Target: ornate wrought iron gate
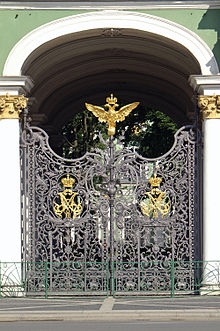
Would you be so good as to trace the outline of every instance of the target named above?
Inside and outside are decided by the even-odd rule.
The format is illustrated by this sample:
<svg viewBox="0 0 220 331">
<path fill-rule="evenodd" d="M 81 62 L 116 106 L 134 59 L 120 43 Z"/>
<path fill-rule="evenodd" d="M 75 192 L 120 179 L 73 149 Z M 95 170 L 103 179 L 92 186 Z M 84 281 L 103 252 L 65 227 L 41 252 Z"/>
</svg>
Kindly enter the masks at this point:
<svg viewBox="0 0 220 331">
<path fill-rule="evenodd" d="M 104 294 L 109 290 L 117 294 L 147 293 L 157 291 L 169 291 L 171 285 L 172 261 L 179 261 L 173 284 L 176 291 L 184 288 L 192 290 L 194 285 L 194 268 L 189 262 L 199 258 L 199 231 L 197 132 L 192 126 L 182 127 L 175 135 L 175 143 L 168 153 L 158 159 L 146 159 L 139 155 L 132 149 L 123 147 L 123 139 L 116 140 L 111 135 L 108 142 L 102 140 L 105 149 L 92 152 L 78 159 L 70 160 L 56 155 L 50 148 L 47 135 L 42 129 L 25 124 L 22 137 L 22 214 L 24 277 L 27 291 L 37 290 L 42 291 L 45 285 L 51 293 L 67 292 Z"/>
</svg>

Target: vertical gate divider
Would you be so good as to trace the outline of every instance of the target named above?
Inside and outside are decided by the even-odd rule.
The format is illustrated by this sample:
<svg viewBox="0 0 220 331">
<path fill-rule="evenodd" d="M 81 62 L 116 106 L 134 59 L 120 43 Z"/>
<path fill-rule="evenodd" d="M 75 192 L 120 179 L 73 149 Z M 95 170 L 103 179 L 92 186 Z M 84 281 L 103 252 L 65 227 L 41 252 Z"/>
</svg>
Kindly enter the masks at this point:
<svg viewBox="0 0 220 331">
<path fill-rule="evenodd" d="M 110 173 L 109 194 L 110 200 L 109 198 L 110 212 L 110 295 L 113 295 L 114 285 L 114 278 L 113 274 L 114 266 L 113 267 L 114 259 L 114 195 L 115 191 L 114 178 L 113 159 L 114 158 L 113 143 L 113 136 L 109 136 L 109 142 L 110 162 L 109 167 Z"/>
<path fill-rule="evenodd" d="M 113 261 L 113 285 L 112 296 L 115 297 L 115 265 Z"/>
</svg>

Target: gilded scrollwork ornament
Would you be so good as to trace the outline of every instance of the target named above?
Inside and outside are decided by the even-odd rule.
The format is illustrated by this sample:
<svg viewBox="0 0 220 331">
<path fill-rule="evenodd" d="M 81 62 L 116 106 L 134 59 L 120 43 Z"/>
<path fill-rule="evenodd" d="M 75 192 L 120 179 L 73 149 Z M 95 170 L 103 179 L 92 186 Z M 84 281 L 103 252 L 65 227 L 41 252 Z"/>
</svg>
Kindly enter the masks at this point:
<svg viewBox="0 0 220 331">
<path fill-rule="evenodd" d="M 65 189 L 61 192 L 58 193 L 59 197 L 59 204 L 58 201 L 54 203 L 54 211 L 56 215 L 62 219 L 74 219 L 80 215 L 82 211 L 82 200 L 78 192 L 73 192 L 72 188 L 75 183 L 75 179 L 71 177 L 70 177 L 68 173 L 67 176 L 61 179 L 62 184 Z"/>
<path fill-rule="evenodd" d="M 27 103 L 28 99 L 23 96 L 25 95 L 9 95 L 8 93 L 5 95 L 1 95 L 0 98 L 0 119 L 18 119 L 20 114 L 24 108 L 25 109 L 27 107 Z"/>
<path fill-rule="evenodd" d="M 156 172 L 153 177 L 149 179 L 149 182 L 152 188 L 150 192 L 145 193 L 146 197 L 145 199 L 141 201 L 140 205 L 142 213 L 147 216 L 156 219 L 161 215 L 162 217 L 168 214 L 170 210 L 170 200 L 168 196 L 166 196 L 166 193 L 160 190 L 159 187 L 162 181 L 162 178 L 156 176 Z"/>
<path fill-rule="evenodd" d="M 202 119 L 220 119 L 220 95 L 216 95 L 214 94 L 213 96 L 201 95 L 198 98 L 198 105 L 200 109 L 202 117 Z"/>
</svg>

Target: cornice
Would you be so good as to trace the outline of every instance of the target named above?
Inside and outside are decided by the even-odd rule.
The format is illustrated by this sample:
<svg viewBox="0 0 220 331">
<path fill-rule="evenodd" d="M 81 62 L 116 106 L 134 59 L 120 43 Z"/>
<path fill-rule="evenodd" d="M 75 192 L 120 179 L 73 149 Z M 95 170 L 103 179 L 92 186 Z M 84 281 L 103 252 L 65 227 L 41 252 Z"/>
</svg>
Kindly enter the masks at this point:
<svg viewBox="0 0 220 331">
<path fill-rule="evenodd" d="M 201 85 L 211 86 L 211 85 L 215 86 L 220 85 L 220 76 L 219 74 L 217 75 L 191 75 L 189 78 L 189 83 L 192 87 L 195 90 L 199 92 L 198 90 Z"/>
<path fill-rule="evenodd" d="M 189 78 L 189 83 L 196 92 L 200 95 L 210 95 L 217 94 L 217 96 L 220 92 L 220 76 L 219 74 L 217 75 L 191 75 Z"/>
<path fill-rule="evenodd" d="M 0 88 L 1 94 L 4 90 L 6 94 L 8 92 L 11 94 L 12 91 L 18 92 L 20 94 L 29 94 L 34 84 L 30 77 L 24 76 L 0 76 Z"/>
<path fill-rule="evenodd" d="M 36 1 L 8 1 L 0 1 L 0 9 L 8 9 L 35 10 L 39 9 L 44 10 L 66 10 L 70 9 L 83 10 L 89 10 L 112 9 L 132 9 L 136 10 L 163 9 L 220 9 L 220 1 L 215 0 L 209 1 L 202 0 L 168 1 L 162 1 L 158 0 L 152 1 Z"/>
</svg>

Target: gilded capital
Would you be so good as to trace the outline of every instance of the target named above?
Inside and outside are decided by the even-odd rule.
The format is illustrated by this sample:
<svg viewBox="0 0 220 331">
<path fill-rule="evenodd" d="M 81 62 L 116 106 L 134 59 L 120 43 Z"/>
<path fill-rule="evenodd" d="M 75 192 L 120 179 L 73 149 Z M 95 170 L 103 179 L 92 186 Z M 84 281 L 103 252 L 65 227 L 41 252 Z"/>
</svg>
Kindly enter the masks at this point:
<svg viewBox="0 0 220 331">
<path fill-rule="evenodd" d="M 28 99 L 26 98 L 22 95 L 11 95 L 7 94 L 3 96 L 2 94 L 0 97 L 0 119 L 18 119 L 19 117 L 19 115 L 24 108 L 26 108 Z"/>
<path fill-rule="evenodd" d="M 200 95 L 198 98 L 198 105 L 200 109 L 202 117 L 202 119 L 220 119 L 220 95 L 215 96 L 217 95 L 210 96 Z"/>
</svg>

